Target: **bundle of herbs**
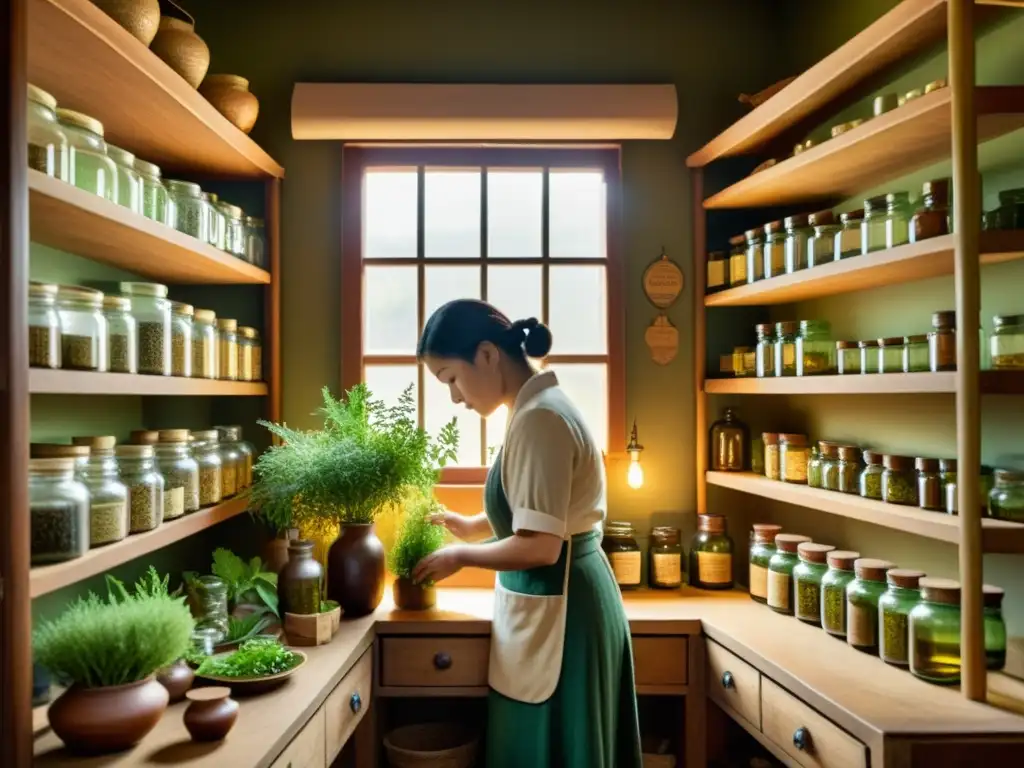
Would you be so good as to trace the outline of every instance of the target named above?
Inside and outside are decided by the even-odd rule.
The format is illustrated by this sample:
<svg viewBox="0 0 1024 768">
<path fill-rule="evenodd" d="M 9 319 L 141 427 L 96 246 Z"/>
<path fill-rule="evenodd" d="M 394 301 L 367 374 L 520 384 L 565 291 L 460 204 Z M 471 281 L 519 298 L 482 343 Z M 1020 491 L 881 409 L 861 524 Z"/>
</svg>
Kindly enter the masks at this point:
<svg viewBox="0 0 1024 768">
<path fill-rule="evenodd" d="M 219 656 L 205 657 L 200 664 L 196 674 L 201 677 L 234 678 L 252 678 L 267 677 L 285 672 L 297 666 L 304 659 L 301 655 L 288 649 L 275 639 L 269 638 L 255 638 L 246 641 L 234 652 Z"/>
<path fill-rule="evenodd" d="M 388 554 L 388 568 L 399 579 L 410 579 L 414 568 L 419 561 L 444 545 L 446 536 L 444 528 L 432 523 L 430 519 L 431 515 L 442 510 L 441 505 L 429 495 L 418 493 L 407 502 L 395 542 Z"/>
</svg>

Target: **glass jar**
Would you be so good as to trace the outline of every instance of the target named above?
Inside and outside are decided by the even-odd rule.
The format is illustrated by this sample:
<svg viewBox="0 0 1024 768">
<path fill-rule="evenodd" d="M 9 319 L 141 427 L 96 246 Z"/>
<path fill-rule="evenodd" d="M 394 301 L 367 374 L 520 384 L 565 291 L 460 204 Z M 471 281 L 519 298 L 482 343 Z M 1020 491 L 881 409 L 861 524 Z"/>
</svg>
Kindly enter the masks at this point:
<svg viewBox="0 0 1024 768">
<path fill-rule="evenodd" d="M 861 497 L 875 500 L 882 501 L 882 478 L 884 474 L 883 462 L 885 457 L 881 454 L 870 450 L 865 450 L 862 454 L 865 465 L 859 476 L 859 493 Z"/>
<path fill-rule="evenodd" d="M 217 322 L 218 334 L 218 345 L 219 379 L 235 381 L 239 379 L 238 364 L 238 349 L 237 320 L 228 318 L 219 318 Z"/>
<path fill-rule="evenodd" d="M 218 449 L 222 463 L 221 478 L 222 497 L 226 499 L 232 497 L 242 490 L 242 483 L 245 477 L 246 467 L 246 457 L 237 440 L 225 441 L 225 433 L 218 427 Z"/>
<path fill-rule="evenodd" d="M 828 553 L 835 550 L 834 546 L 809 542 L 798 544 L 798 555 L 799 561 L 793 569 L 792 576 L 794 587 L 794 615 L 801 621 L 820 627 L 822 622 L 821 613 L 821 581 L 828 569 L 827 562 Z"/>
<path fill-rule="evenodd" d="M 928 344 L 929 369 L 933 372 L 956 370 L 956 316 L 954 311 L 939 311 L 932 314 L 932 331 L 927 334 Z"/>
<path fill-rule="evenodd" d="M 887 240 L 886 195 L 880 195 L 864 201 L 863 218 L 860 225 L 861 237 L 861 252 L 865 254 L 871 252 L 885 249 Z"/>
<path fill-rule="evenodd" d="M 713 294 L 729 287 L 727 269 L 726 256 L 724 252 L 718 251 L 714 251 L 707 254 L 706 271 L 706 294 Z"/>
<path fill-rule="evenodd" d="M 921 601 L 911 610 L 909 631 L 910 641 L 909 668 L 914 676 L 932 683 L 959 685 L 961 664 L 960 647 L 960 585 L 955 580 L 925 577 L 920 580 Z"/>
<path fill-rule="evenodd" d="M 165 481 L 164 508 L 164 520 L 175 519 L 185 514 L 198 511 L 200 507 L 199 474 L 199 465 L 193 457 L 189 441 L 189 431 L 182 429 L 160 430 L 156 451 L 157 465 Z"/>
<path fill-rule="evenodd" d="M 128 489 L 121 481 L 115 454 L 116 437 L 110 436 L 90 437 L 72 437 L 72 444 L 89 448 L 90 453 L 87 461 L 79 465 L 79 477 L 89 490 L 90 498 L 90 548 L 123 540 L 129 534 L 130 522 Z"/>
<path fill-rule="evenodd" d="M 952 230 L 951 222 L 950 199 L 950 179 L 940 179 L 925 182 L 922 187 L 922 198 L 921 205 L 914 213 L 910 223 L 909 232 L 911 242 L 919 242 L 926 239 L 949 234 Z"/>
<path fill-rule="evenodd" d="M 142 184 L 142 212 L 145 217 L 173 228 L 176 226 L 176 207 L 161 179 L 161 170 L 159 166 L 136 158 L 134 166 L 140 177 Z"/>
<path fill-rule="evenodd" d="M 727 532 L 725 517 L 720 515 L 705 514 L 697 516 L 697 531 L 692 541 L 689 562 L 689 585 L 697 588 L 711 590 L 730 590 L 734 586 L 732 571 L 733 543 Z"/>
<path fill-rule="evenodd" d="M 40 283 L 32 281 L 29 285 L 28 303 L 29 361 L 31 367 L 57 369 L 61 367 L 61 323 L 60 316 L 56 308 L 59 287 L 55 284 Z"/>
<path fill-rule="evenodd" d="M 957 479 L 957 463 L 956 459 L 939 459 L 939 471 L 945 503 L 945 511 L 949 514 L 957 514 L 956 493 L 955 491 Z M 954 488 L 952 508 L 950 507 L 949 487 L 951 484 Z"/>
<path fill-rule="evenodd" d="M 807 216 L 801 215 L 795 215 L 784 218 L 785 234 L 784 248 L 786 273 L 792 273 L 808 268 L 808 240 L 813 234 L 813 230 L 809 225 Z"/>
<path fill-rule="evenodd" d="M 235 425 L 219 426 L 215 427 L 219 435 L 219 442 L 222 448 L 229 447 L 236 448 L 242 454 L 243 464 L 238 476 L 238 490 L 242 491 L 252 485 L 252 470 L 254 458 L 254 449 L 252 445 L 242 439 L 242 427 Z"/>
<path fill-rule="evenodd" d="M 902 367 L 904 373 L 925 372 L 930 371 L 929 352 L 929 340 L 927 335 L 921 334 L 904 337 L 902 353 Z"/>
<path fill-rule="evenodd" d="M 682 568 L 683 548 L 681 542 L 681 534 L 678 528 L 663 526 L 657 526 L 652 529 L 649 553 L 649 583 L 652 588 L 663 589 L 674 589 L 682 586 Z"/>
<path fill-rule="evenodd" d="M 880 373 L 879 367 L 878 340 L 863 340 L 858 342 L 858 347 L 860 351 L 860 364 L 862 374 L 875 373 Z"/>
<path fill-rule="evenodd" d="M 143 184 L 142 177 L 135 168 L 136 158 L 132 153 L 108 143 L 107 148 L 108 157 L 113 160 L 117 168 L 117 203 L 139 215 L 143 215 Z"/>
<path fill-rule="evenodd" d="M 846 591 L 847 585 L 855 579 L 854 569 L 856 560 L 861 556 L 859 552 L 834 550 L 828 553 L 826 557 L 828 569 L 821 579 L 821 616 L 823 629 L 831 635 L 845 640 L 847 633 L 847 606 Z"/>
<path fill-rule="evenodd" d="M 825 490 L 838 491 L 838 444 L 820 440 L 818 445 L 819 449 L 821 469 L 821 483 L 820 487 Z"/>
<path fill-rule="evenodd" d="M 766 479 L 774 480 L 781 480 L 780 467 L 780 433 L 762 433 L 762 440 L 764 447 L 764 466 Z"/>
<path fill-rule="evenodd" d="M 218 576 L 204 575 L 186 581 L 188 604 L 194 618 L 196 630 L 212 630 L 216 632 L 214 644 L 221 644 L 228 636 L 229 628 L 228 605 L 228 584 Z"/>
<path fill-rule="evenodd" d="M 1007 649 L 1007 631 L 1001 607 L 1003 602 L 1004 592 L 1000 587 L 984 584 L 983 589 L 983 628 L 986 662 L 987 670 L 997 671 L 1002 670 L 1005 665 Z"/>
<path fill-rule="evenodd" d="M 887 664 L 903 667 L 909 666 L 909 614 L 920 600 L 919 581 L 926 575 L 920 571 L 901 569 L 893 569 L 886 572 L 887 588 L 879 599 L 879 619 L 881 624 L 879 640 L 879 656 Z"/>
<path fill-rule="evenodd" d="M 277 588 L 280 615 L 287 613 L 307 615 L 319 613 L 322 599 L 322 586 L 324 575 L 323 568 L 313 556 L 314 542 L 306 540 L 289 540 L 288 545 L 288 561 L 279 573 Z"/>
<path fill-rule="evenodd" d="M 910 457 L 886 454 L 883 458 L 884 469 L 881 482 L 882 500 L 888 503 L 910 506 L 918 506 L 919 501 L 918 494 L 917 479 L 915 473 L 915 460 Z"/>
<path fill-rule="evenodd" d="M 238 337 L 238 372 L 240 381 L 257 381 L 255 367 L 255 351 L 258 345 L 256 329 L 249 327 L 239 326 L 237 331 Z"/>
<path fill-rule="evenodd" d="M 885 239 L 885 248 L 893 248 L 910 242 L 910 222 L 913 212 L 908 192 L 896 192 L 885 195 L 885 212 L 884 217 Z"/>
<path fill-rule="evenodd" d="M 193 630 L 191 637 L 191 645 L 193 653 L 200 656 L 211 656 L 215 654 L 217 644 L 223 639 L 219 630 L 210 628 L 198 628 Z"/>
<path fill-rule="evenodd" d="M 811 542 L 809 537 L 796 534 L 778 533 L 775 538 L 776 553 L 769 559 L 769 570 L 767 576 L 767 605 L 777 612 L 789 615 L 794 614 L 794 598 L 792 573 L 799 560 L 797 555 L 799 544 Z"/>
<path fill-rule="evenodd" d="M 219 199 L 217 194 L 202 192 L 201 196 L 206 205 L 208 215 L 206 241 L 211 245 L 221 250 L 226 250 L 226 240 L 227 220 L 223 211 L 218 207 Z"/>
<path fill-rule="evenodd" d="M 836 351 L 837 370 L 840 375 L 853 374 L 859 374 L 861 371 L 860 360 L 861 356 L 857 341 L 835 341 Z"/>
<path fill-rule="evenodd" d="M 634 589 L 640 586 L 642 578 L 642 554 L 635 538 L 635 529 L 631 523 L 623 521 L 610 521 L 605 528 L 602 544 L 602 548 L 607 556 L 620 589 Z"/>
<path fill-rule="evenodd" d="M 730 285 L 734 287 L 746 284 L 747 280 L 746 238 L 742 234 L 729 239 L 730 250 L 729 254 L 728 281 Z"/>
<path fill-rule="evenodd" d="M 223 215 L 225 222 L 225 233 L 224 250 L 241 258 L 246 256 L 246 243 L 243 219 L 243 212 L 240 207 L 221 201 L 216 204 L 217 210 Z"/>
<path fill-rule="evenodd" d="M 861 451 L 857 446 L 841 445 L 838 449 L 837 476 L 837 490 L 842 493 L 858 495 L 860 491 L 860 480 L 861 474 L 860 459 Z"/>
<path fill-rule="evenodd" d="M 193 323 L 194 309 L 192 305 L 176 302 L 171 302 L 171 375 L 181 377 L 192 377 L 193 343 Z"/>
<path fill-rule="evenodd" d="M 994 474 L 995 482 L 989 496 L 988 510 L 991 517 L 1014 522 L 1024 522 L 1024 472 L 1002 469 L 997 469 Z"/>
<path fill-rule="evenodd" d="M 935 459 L 919 457 L 914 460 L 917 473 L 917 489 L 918 501 L 920 508 L 931 511 L 943 511 L 945 504 L 943 482 L 940 473 L 939 461 Z"/>
<path fill-rule="evenodd" d="M 990 341 L 991 368 L 995 370 L 1024 370 L 1024 315 L 1005 315 L 993 317 L 993 329 Z"/>
<path fill-rule="evenodd" d="M 732 366 L 733 374 L 737 377 L 753 377 L 756 372 L 756 367 L 755 352 L 753 348 L 744 346 L 739 346 L 733 348 L 732 361 Z M 241 343 L 241 327 L 240 330 L 240 345 Z"/>
<path fill-rule="evenodd" d="M 191 431 L 193 456 L 198 466 L 199 478 L 199 498 L 200 507 L 207 507 L 219 504 L 223 497 L 222 480 L 222 472 L 223 464 L 219 449 L 219 434 L 216 429 Z"/>
<path fill-rule="evenodd" d="M 749 443 L 749 432 L 747 426 L 737 418 L 734 410 L 726 407 L 722 418 L 713 423 L 710 429 L 710 469 L 714 471 L 744 471 L 748 466 L 747 454 Z"/>
<path fill-rule="evenodd" d="M 76 286 L 58 286 L 57 303 L 61 324 L 61 363 L 63 368 L 88 371 L 106 372 L 108 368 L 108 342 L 107 322 L 102 310 L 104 298 L 103 292 Z"/>
<path fill-rule="evenodd" d="M 121 293 L 131 298 L 133 315 L 138 324 L 138 362 L 137 369 L 140 374 L 171 376 L 171 316 L 170 303 L 167 299 L 168 290 L 167 286 L 154 283 L 132 282 L 123 282 L 119 285 Z"/>
<path fill-rule="evenodd" d="M 108 368 L 110 372 L 136 374 L 137 370 L 138 349 L 137 324 L 131 312 L 131 299 L 122 296 L 106 295 L 103 301 L 104 314 L 108 331 L 108 345 L 109 363 Z"/>
<path fill-rule="evenodd" d="M 774 375 L 774 365 L 775 359 L 774 346 L 773 325 L 769 323 L 755 325 L 757 340 L 755 350 L 755 375 L 760 378 Z"/>
<path fill-rule="evenodd" d="M 1000 205 L 992 214 L 992 228 L 1003 230 L 1009 230 L 1024 229 L 1024 188 L 1003 190 L 998 193 Z"/>
<path fill-rule="evenodd" d="M 785 273 L 785 244 L 786 234 L 781 221 L 775 221 L 764 224 L 764 242 L 763 247 L 764 277 L 767 279 L 781 275 Z"/>
<path fill-rule="evenodd" d="M 776 334 L 774 343 L 775 349 L 775 376 L 795 376 L 797 372 L 796 340 L 799 327 L 797 322 L 788 321 L 776 323 Z"/>
<path fill-rule="evenodd" d="M 764 444 L 762 438 L 756 435 L 751 438 L 750 451 L 750 469 L 752 473 L 759 475 L 764 476 L 765 472 L 764 461 Z"/>
<path fill-rule="evenodd" d="M 65 182 L 71 182 L 70 173 L 70 151 L 68 137 L 58 122 L 56 111 L 57 101 L 52 95 L 35 86 L 27 84 L 26 129 L 28 148 L 28 167 Z"/>
<path fill-rule="evenodd" d="M 747 263 L 747 283 L 753 283 L 764 278 L 764 237 L 763 230 L 757 229 L 753 229 L 745 231 Z"/>
<path fill-rule="evenodd" d="M 33 458 L 28 461 L 28 486 L 30 525 L 30 561 L 32 566 L 56 563 L 75 559 L 85 554 L 89 547 L 89 510 L 90 498 L 88 489 L 75 475 L 75 460 L 71 458 Z"/>
<path fill-rule="evenodd" d="M 165 480 L 156 467 L 155 450 L 152 445 L 135 445 L 127 444 L 117 446 L 116 453 L 121 480 L 129 490 L 129 512 L 130 534 L 139 533 L 155 529 L 163 523 L 163 507 L 165 487 Z"/>
<path fill-rule="evenodd" d="M 749 571 L 748 580 L 750 597 L 755 601 L 767 605 L 768 589 L 768 571 L 771 558 L 776 552 L 775 537 L 782 531 L 781 526 L 772 524 L 754 524 L 750 535 L 749 558 Z"/>
<path fill-rule="evenodd" d="M 822 472 L 822 457 L 817 447 L 812 446 L 809 453 L 808 464 L 808 487 L 815 488 L 822 488 L 823 479 Z"/>
<path fill-rule="evenodd" d="M 840 214 L 840 226 L 834 237 L 834 261 L 857 256 L 862 254 L 862 243 L 861 226 L 864 216 L 864 209 L 859 209 Z"/>
<path fill-rule="evenodd" d="M 903 371 L 903 355 L 904 337 L 886 337 L 877 340 L 878 348 L 878 373 L 899 373 Z"/>
<path fill-rule="evenodd" d="M 836 354 L 835 343 L 831 338 L 831 331 L 830 322 L 819 320 L 801 320 L 800 329 L 796 342 L 797 376 L 824 375 L 836 374 Z"/>
<path fill-rule="evenodd" d="M 252 332 L 252 380 L 258 382 L 263 380 L 262 371 L 262 342 L 258 329 L 250 329 Z M 754 371 L 753 356 L 753 351 L 750 354 L 745 356 L 745 367 L 751 375 Z"/>
<path fill-rule="evenodd" d="M 192 376 L 198 378 L 215 379 L 219 376 L 218 355 L 218 349 L 219 345 L 215 314 L 212 310 L 204 309 L 194 309 L 192 348 Z"/>
<path fill-rule="evenodd" d="M 836 223 L 835 216 L 831 210 L 825 210 L 811 214 L 808 218 L 808 223 L 812 230 L 807 242 L 807 259 L 808 267 L 818 266 L 835 260 L 835 245 L 836 235 L 842 227 Z"/>
<path fill-rule="evenodd" d="M 175 228 L 179 231 L 205 242 L 206 243 L 210 227 L 210 215 L 209 206 L 204 198 L 200 185 L 192 182 L 169 179 L 165 181 L 165 186 L 175 210 Z"/>
<path fill-rule="evenodd" d="M 258 217 L 246 216 L 245 220 L 246 232 L 246 250 L 245 259 L 256 267 L 266 268 L 265 225 L 264 220 Z"/>
<path fill-rule="evenodd" d="M 97 120 L 78 112 L 57 108 L 56 113 L 61 127 L 67 137 L 70 150 L 69 175 L 68 180 L 74 186 L 116 203 L 118 198 L 117 177 L 117 166 L 107 154 L 103 125 Z"/>
<path fill-rule="evenodd" d="M 850 646 L 867 653 L 877 655 L 879 643 L 879 599 L 886 589 L 887 572 L 897 566 L 887 561 L 868 558 L 859 558 L 854 562 L 855 579 L 848 584 L 846 589 L 847 607 L 847 641 Z"/>
<path fill-rule="evenodd" d="M 782 433 L 780 439 L 779 461 L 780 465 L 780 477 L 783 482 L 798 484 L 807 484 L 807 465 L 809 458 L 809 450 L 806 435 Z"/>
</svg>

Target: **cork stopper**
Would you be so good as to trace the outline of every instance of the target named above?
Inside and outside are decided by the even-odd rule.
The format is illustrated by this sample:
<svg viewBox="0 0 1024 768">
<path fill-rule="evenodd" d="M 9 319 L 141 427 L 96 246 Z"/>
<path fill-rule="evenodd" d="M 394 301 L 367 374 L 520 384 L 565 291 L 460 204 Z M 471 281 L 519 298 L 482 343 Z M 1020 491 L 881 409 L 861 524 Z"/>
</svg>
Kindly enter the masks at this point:
<svg viewBox="0 0 1024 768">
<path fill-rule="evenodd" d="M 780 433 L 775 433 L 766 432 L 762 434 L 762 440 L 765 446 L 772 445 L 778 445 L 780 441 Z"/>
<path fill-rule="evenodd" d="M 834 550 L 835 546 L 811 542 L 803 542 L 798 545 L 798 552 L 800 559 L 808 562 L 820 564 L 826 564 L 828 553 Z"/>
<path fill-rule="evenodd" d="M 698 515 L 698 528 L 700 531 L 714 534 L 721 534 L 725 532 L 726 528 L 726 521 L 724 516 L 715 514 L 706 514 L 704 515 Z"/>
<path fill-rule="evenodd" d="M 902 347 L 904 343 L 904 337 L 886 337 L 877 339 L 878 346 L 883 347 Z"/>
<path fill-rule="evenodd" d="M 919 582 L 923 601 L 959 606 L 960 602 L 961 588 L 958 581 L 950 579 L 924 577 Z"/>
<path fill-rule="evenodd" d="M 79 446 L 86 446 L 93 450 L 104 451 L 112 451 L 116 445 L 116 437 L 112 436 L 76 436 L 72 438 L 72 444 Z"/>
<path fill-rule="evenodd" d="M 190 434 L 194 442 L 218 442 L 220 434 L 217 429 L 208 429 L 206 430 L 192 430 Z"/>
<path fill-rule="evenodd" d="M 792 554 L 796 553 L 800 544 L 811 541 L 810 537 L 797 534 L 780 533 L 775 538 L 776 547 L 779 551 Z"/>
<path fill-rule="evenodd" d="M 85 458 L 89 457 L 90 451 L 89 446 L 58 444 L 39 444 L 33 443 L 30 447 L 30 457 L 34 459 L 39 458 L 68 458 L 72 459 Z"/>
<path fill-rule="evenodd" d="M 918 589 L 920 580 L 925 577 L 925 573 L 921 571 L 909 569 L 890 569 L 885 576 L 888 584 L 896 587 L 908 589 Z"/>
<path fill-rule="evenodd" d="M 839 446 L 837 443 L 826 441 L 819 441 L 818 445 L 820 454 L 825 458 L 834 459 L 838 458 L 838 450 Z"/>
<path fill-rule="evenodd" d="M 168 429 L 166 430 L 160 430 L 158 439 L 160 443 L 188 443 L 190 434 L 188 429 Z"/>
<path fill-rule="evenodd" d="M 841 550 L 834 550 L 827 553 L 826 560 L 827 564 L 833 569 L 845 571 L 853 571 L 856 560 L 860 558 L 860 553 L 855 551 Z"/>
<path fill-rule="evenodd" d="M 755 543 L 770 544 L 774 543 L 776 537 L 782 530 L 781 526 L 774 524 L 757 523 L 752 526 Z"/>
<path fill-rule="evenodd" d="M 139 459 L 152 458 L 155 454 L 155 450 L 152 444 L 124 444 L 116 447 L 116 454 L 118 458 Z"/>
<path fill-rule="evenodd" d="M 1000 608 L 1004 597 L 1004 589 L 993 585 L 983 584 L 983 603 L 985 608 Z"/>
<path fill-rule="evenodd" d="M 857 462 L 859 460 L 861 452 L 858 446 L 844 445 L 838 446 L 838 455 L 840 460 L 849 462 L 852 461 Z"/>
<path fill-rule="evenodd" d="M 898 471 L 909 471 L 913 469 L 916 461 L 911 457 L 895 455 L 889 455 L 887 454 L 883 456 L 883 464 L 886 469 Z"/>
<path fill-rule="evenodd" d="M 74 459 L 68 458 L 33 458 L 28 460 L 28 467 L 30 474 L 43 474 L 50 475 L 63 474 L 74 471 L 75 467 Z"/>
<path fill-rule="evenodd" d="M 918 472 L 923 472 L 934 473 L 939 471 L 939 460 L 930 458 L 918 457 L 915 460 L 915 467 Z"/>
<path fill-rule="evenodd" d="M 807 442 L 807 436 L 802 434 L 792 433 L 780 433 L 780 442 L 796 446 L 806 446 Z"/>
<path fill-rule="evenodd" d="M 160 431 L 152 430 L 133 430 L 130 435 L 129 442 L 136 445 L 155 445 L 159 440 Z"/>
<path fill-rule="evenodd" d="M 957 459 L 939 459 L 939 470 L 944 473 L 948 472 L 955 473 L 957 472 Z"/>
<path fill-rule="evenodd" d="M 863 461 L 867 465 L 881 465 L 884 459 L 884 455 L 878 452 L 869 450 L 864 450 L 862 454 Z"/>
<path fill-rule="evenodd" d="M 857 578 L 863 580 L 879 582 L 885 582 L 887 572 L 896 567 L 893 563 L 881 559 L 865 558 L 858 558 L 854 564 L 854 570 Z"/>
</svg>

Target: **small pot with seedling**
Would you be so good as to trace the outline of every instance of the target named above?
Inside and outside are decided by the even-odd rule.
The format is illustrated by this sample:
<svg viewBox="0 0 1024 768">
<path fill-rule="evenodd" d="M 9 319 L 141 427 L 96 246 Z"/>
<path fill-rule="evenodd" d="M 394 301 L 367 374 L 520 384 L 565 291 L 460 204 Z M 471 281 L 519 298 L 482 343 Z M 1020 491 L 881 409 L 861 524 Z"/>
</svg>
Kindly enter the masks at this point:
<svg viewBox="0 0 1024 768">
<path fill-rule="evenodd" d="M 440 505 L 429 495 L 423 494 L 412 497 L 406 505 L 396 540 L 388 556 L 388 566 L 396 578 L 393 584 L 393 596 L 396 607 L 405 610 L 424 610 L 432 608 L 436 603 L 436 589 L 433 583 L 413 582 L 412 574 L 418 562 L 441 547 L 445 541 L 444 529 L 431 521 L 431 515 L 440 510 Z"/>
</svg>

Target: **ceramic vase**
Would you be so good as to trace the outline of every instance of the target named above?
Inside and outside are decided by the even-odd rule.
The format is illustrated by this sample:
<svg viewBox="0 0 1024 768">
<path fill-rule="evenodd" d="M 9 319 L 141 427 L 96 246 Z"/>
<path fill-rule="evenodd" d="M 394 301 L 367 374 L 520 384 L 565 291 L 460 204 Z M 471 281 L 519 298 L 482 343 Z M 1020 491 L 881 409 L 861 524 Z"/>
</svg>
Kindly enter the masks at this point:
<svg viewBox="0 0 1024 768">
<path fill-rule="evenodd" d="M 206 76 L 198 90 L 211 104 L 219 112 L 244 133 L 248 134 L 252 129 L 258 116 L 259 104 L 257 99 L 249 90 L 249 80 L 236 75 L 216 74 Z"/>
<path fill-rule="evenodd" d="M 156 725 L 166 709 L 169 701 L 168 691 L 151 676 L 137 682 L 118 686 L 91 688 L 73 685 L 54 701 L 48 712 L 50 726 L 70 751 L 83 754 L 101 754 L 129 749 L 142 740 Z"/>
<path fill-rule="evenodd" d="M 398 578 L 392 583 L 393 599 L 397 608 L 404 610 L 426 610 L 432 608 L 436 605 L 436 589 L 434 585 L 417 584 L 408 578 Z"/>
<path fill-rule="evenodd" d="M 385 586 L 385 552 L 372 524 L 347 524 L 342 527 L 341 533 L 328 552 L 327 585 L 327 595 L 329 599 L 338 601 L 346 617 L 355 617 L 369 614 L 375 610 L 382 600 Z"/>
<path fill-rule="evenodd" d="M 158 31 L 160 16 L 159 0 L 91 0 L 95 5 L 146 46 L 150 45 Z"/>
<path fill-rule="evenodd" d="M 168 691 L 170 703 L 175 703 L 182 700 L 194 681 L 195 676 L 194 672 L 184 659 L 179 660 L 165 668 L 158 671 L 156 675 L 157 681 Z"/>
<path fill-rule="evenodd" d="M 183 11 L 179 11 L 184 18 L 177 18 L 165 15 L 160 17 L 158 31 L 151 44 L 151 50 L 194 88 L 198 87 L 203 80 L 208 70 L 210 62 L 210 52 L 205 42 L 195 33 L 193 20 Z"/>
<path fill-rule="evenodd" d="M 187 697 L 190 702 L 183 716 L 184 724 L 194 742 L 211 742 L 223 740 L 236 722 L 239 709 L 238 702 L 230 698 L 231 689 L 227 687 L 203 687 L 188 692 Z"/>
</svg>

